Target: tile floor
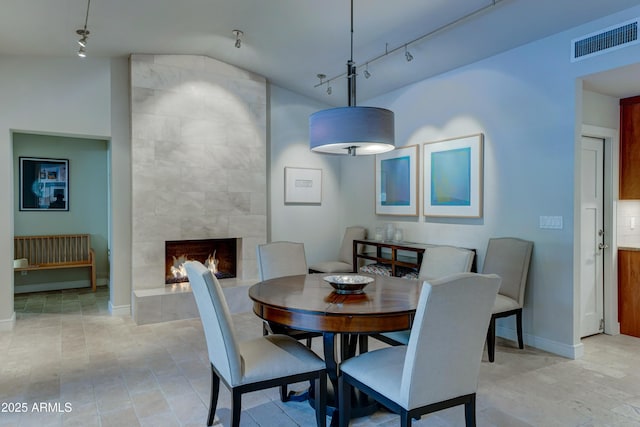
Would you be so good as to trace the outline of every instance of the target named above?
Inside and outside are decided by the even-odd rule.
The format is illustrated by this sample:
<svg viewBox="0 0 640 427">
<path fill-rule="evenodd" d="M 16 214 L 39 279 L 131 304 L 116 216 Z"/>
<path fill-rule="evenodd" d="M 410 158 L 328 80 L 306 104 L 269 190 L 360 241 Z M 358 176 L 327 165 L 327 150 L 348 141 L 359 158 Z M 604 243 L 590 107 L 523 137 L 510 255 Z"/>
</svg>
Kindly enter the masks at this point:
<svg viewBox="0 0 640 427">
<path fill-rule="evenodd" d="M 210 383 L 206 346 L 199 319 L 138 326 L 128 317 L 112 317 L 107 312 L 108 290 L 103 286 L 96 292 L 76 290 L 15 296 L 16 324 L 14 331 L 0 333 L 0 426 L 83 426 L 122 427 L 205 426 Z M 483 360 L 479 382 L 477 412 L 479 426 L 523 427 L 530 426 L 640 426 L 640 338 L 600 335 L 585 339 L 585 356 L 580 360 L 573 361 L 530 348 L 518 350 L 513 343 L 499 340 L 495 364 Z M 281 403 L 276 389 L 244 395 L 242 426 L 314 426 L 313 411 L 306 403 Z M 440 427 L 463 426 L 463 409 L 459 407 L 425 417 L 413 425 Z M 233 316 L 240 338 L 261 335 L 260 321 L 251 312 Z M 355 420 L 352 425 L 362 427 L 399 425 L 397 416 L 381 411 L 369 417 Z M 222 387 L 216 423 L 229 424 L 229 393 Z"/>
</svg>

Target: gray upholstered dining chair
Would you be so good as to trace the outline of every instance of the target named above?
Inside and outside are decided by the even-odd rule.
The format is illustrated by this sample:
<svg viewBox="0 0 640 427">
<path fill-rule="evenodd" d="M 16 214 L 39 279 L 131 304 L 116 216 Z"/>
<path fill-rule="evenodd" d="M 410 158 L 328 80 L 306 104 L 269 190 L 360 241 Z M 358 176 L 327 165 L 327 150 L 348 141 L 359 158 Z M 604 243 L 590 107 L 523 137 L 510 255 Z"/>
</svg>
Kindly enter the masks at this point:
<svg viewBox="0 0 640 427">
<path fill-rule="evenodd" d="M 387 347 L 359 355 L 342 362 L 339 383 L 339 423 L 341 427 L 347 426 L 350 418 L 351 388 L 356 387 L 393 412 L 400 414 L 401 426 L 409 427 L 413 419 L 425 414 L 464 404 L 466 425 L 475 427 L 475 407 L 477 384 L 485 337 L 497 291 L 500 285 L 500 278 L 496 275 L 482 275 L 475 273 L 460 273 L 440 279 L 424 282 L 421 292 L 408 345 Z"/>
<path fill-rule="evenodd" d="M 273 278 L 297 275 L 307 274 L 308 271 L 304 245 L 303 243 L 284 241 L 277 241 L 258 245 L 256 251 L 260 281 L 268 280 Z"/>
<path fill-rule="evenodd" d="M 489 240 L 481 273 L 487 274 L 491 273 L 499 275 L 502 279 L 502 283 L 494 304 L 492 315 L 487 334 L 487 345 L 489 362 L 495 362 L 495 325 L 496 319 L 515 315 L 518 344 L 520 350 L 524 348 L 522 325 L 522 312 L 528 273 L 533 246 L 533 242 L 517 238 L 506 237 L 502 238 L 493 238 Z"/>
<path fill-rule="evenodd" d="M 475 255 L 474 251 L 462 248 L 451 246 L 434 246 L 426 249 L 418 274 L 418 280 L 430 280 L 445 277 L 457 273 L 470 272 L 472 267 Z M 390 345 L 405 345 L 409 342 L 410 331 L 406 330 L 373 335 L 373 337 Z"/>
<path fill-rule="evenodd" d="M 306 275 L 308 271 L 304 247 L 303 243 L 283 241 L 279 241 L 258 245 L 256 250 L 258 263 L 259 277 L 261 281 L 282 277 L 298 275 Z M 288 335 L 297 340 L 305 340 L 308 348 L 312 347 L 312 338 L 322 336 L 322 333 L 305 331 L 263 321 L 263 335 L 267 335 L 271 333 Z M 281 390 L 281 399 L 284 403 L 292 397 L 287 393 L 287 388 L 285 385 Z"/>
<path fill-rule="evenodd" d="M 451 246 L 434 246 L 426 249 L 418 275 L 418 279 L 423 280 L 427 280 L 441 278 L 455 273 L 470 272 L 475 255 L 474 251 L 467 249 Z"/>
<path fill-rule="evenodd" d="M 212 426 L 216 410 L 220 384 L 221 380 L 232 393 L 232 408 L 231 426 L 239 427 L 241 410 L 241 395 L 248 392 L 279 386 L 283 389 L 287 384 L 302 381 L 315 381 L 317 402 L 316 409 L 317 426 L 326 426 L 326 370 L 324 361 L 315 354 L 293 338 L 283 335 L 264 336 L 243 342 L 237 342 L 230 313 L 221 287 L 215 276 L 203 265 L 196 261 L 185 262 L 185 267 L 194 295 L 204 330 L 211 368 L 211 397 L 207 425 Z"/>
<path fill-rule="evenodd" d="M 339 273 L 354 272 L 358 269 L 353 264 L 353 240 L 362 240 L 366 238 L 367 232 L 366 228 L 359 226 L 351 226 L 346 228 L 341 245 L 339 253 L 338 260 L 332 261 L 327 261 L 314 264 L 309 267 L 309 271 L 312 273 Z"/>
<path fill-rule="evenodd" d="M 304 247 L 304 243 L 281 241 L 257 245 L 257 257 L 259 273 L 259 277 L 261 281 L 282 277 L 298 275 L 306 275 L 308 271 Z M 289 335 L 299 340 L 306 339 L 307 347 L 311 348 L 311 339 L 322 334 L 289 328 L 279 325 L 263 323 L 263 336 L 272 333 L 276 333 Z"/>
</svg>

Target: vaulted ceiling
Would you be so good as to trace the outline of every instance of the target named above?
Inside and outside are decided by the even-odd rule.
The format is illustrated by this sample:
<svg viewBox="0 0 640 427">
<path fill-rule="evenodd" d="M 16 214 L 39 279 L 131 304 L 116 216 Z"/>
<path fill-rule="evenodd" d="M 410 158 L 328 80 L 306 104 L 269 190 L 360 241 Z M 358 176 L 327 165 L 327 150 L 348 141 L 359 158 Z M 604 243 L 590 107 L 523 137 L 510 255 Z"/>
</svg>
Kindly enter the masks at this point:
<svg viewBox="0 0 640 427">
<path fill-rule="evenodd" d="M 345 0 L 91 0 L 88 20 L 89 40 L 87 51 L 89 57 L 125 57 L 133 53 L 206 55 L 263 75 L 274 84 L 334 105 L 346 105 L 345 65 L 350 55 L 350 3 Z M 408 84 L 636 5 L 638 0 L 406 0 L 354 0 L 354 60 L 358 66 L 358 100 L 362 101 Z M 0 55 L 16 55 L 74 57 L 78 50 L 76 30 L 83 27 L 88 0 L 3 0 L 0 16 Z M 334 78 L 332 95 L 327 95 L 326 86 L 317 87 L 319 72 Z M 431 35 L 407 47 L 414 58 L 410 63 L 405 60 L 404 44 L 427 34 Z M 234 48 L 234 28 L 244 31 L 241 49 Z M 363 73 L 367 60 L 382 57 L 368 64 L 371 78 L 365 79 Z"/>
</svg>

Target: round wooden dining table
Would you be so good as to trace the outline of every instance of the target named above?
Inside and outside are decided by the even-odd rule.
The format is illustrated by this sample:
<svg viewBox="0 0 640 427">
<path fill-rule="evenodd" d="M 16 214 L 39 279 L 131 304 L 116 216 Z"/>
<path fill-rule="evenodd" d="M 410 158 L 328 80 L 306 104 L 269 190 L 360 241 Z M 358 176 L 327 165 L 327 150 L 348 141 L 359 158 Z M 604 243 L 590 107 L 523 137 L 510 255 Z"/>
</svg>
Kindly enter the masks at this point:
<svg viewBox="0 0 640 427">
<path fill-rule="evenodd" d="M 420 293 L 421 281 L 377 275 L 362 275 L 371 277 L 375 280 L 364 288 L 364 294 L 337 294 L 331 285 L 324 279 L 328 274 L 309 274 L 276 278 L 257 283 L 249 289 L 249 296 L 253 301 L 253 307 L 255 314 L 267 321 L 301 330 L 332 333 L 368 334 L 409 329 L 412 323 Z"/>
<path fill-rule="evenodd" d="M 339 361 L 354 356 L 356 349 L 356 339 L 360 337 L 360 352 L 367 351 L 366 336 L 373 334 L 410 329 L 415 315 L 422 281 L 377 275 L 359 274 L 374 278 L 373 282 L 366 286 L 362 294 L 337 294 L 325 278 L 330 275 L 320 273 L 276 278 L 260 282 L 250 287 L 249 296 L 253 302 L 253 310 L 255 314 L 269 323 L 306 331 L 322 333 L 324 357 L 328 376 L 335 391 L 339 374 Z M 341 336 L 340 357 L 336 358 L 336 336 Z M 368 412 L 365 408 L 360 414 L 356 405 L 352 414 L 358 416 Z"/>
</svg>

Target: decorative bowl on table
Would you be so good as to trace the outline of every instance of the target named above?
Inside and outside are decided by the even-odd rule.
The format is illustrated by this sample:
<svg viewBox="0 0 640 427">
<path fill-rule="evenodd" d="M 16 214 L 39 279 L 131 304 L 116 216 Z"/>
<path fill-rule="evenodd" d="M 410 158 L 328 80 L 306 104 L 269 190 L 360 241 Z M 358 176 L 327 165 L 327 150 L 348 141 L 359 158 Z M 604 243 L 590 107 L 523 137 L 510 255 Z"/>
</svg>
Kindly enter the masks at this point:
<svg viewBox="0 0 640 427">
<path fill-rule="evenodd" d="M 349 275 L 345 273 L 340 275 L 335 275 L 325 276 L 323 279 L 331 285 L 337 294 L 360 294 L 364 293 L 364 288 L 370 283 L 375 280 L 371 277 L 353 274 Z"/>
</svg>

